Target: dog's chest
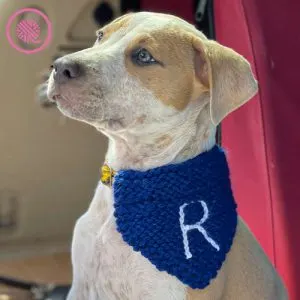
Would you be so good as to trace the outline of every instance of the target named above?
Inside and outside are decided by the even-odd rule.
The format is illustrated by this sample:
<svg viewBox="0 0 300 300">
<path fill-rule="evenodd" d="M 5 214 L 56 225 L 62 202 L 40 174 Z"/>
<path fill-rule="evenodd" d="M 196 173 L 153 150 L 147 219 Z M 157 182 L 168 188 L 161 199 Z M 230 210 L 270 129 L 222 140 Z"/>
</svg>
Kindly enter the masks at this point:
<svg viewBox="0 0 300 300">
<path fill-rule="evenodd" d="M 80 277 L 80 282 L 84 281 L 85 291 L 87 299 L 104 300 L 137 300 L 141 299 L 146 300 L 184 300 L 186 297 L 186 290 L 183 284 L 173 277 L 164 272 L 160 272 L 145 258 L 139 253 L 133 251 L 131 247 L 124 243 L 121 236 L 116 230 L 115 221 L 112 212 L 112 194 L 110 189 L 104 186 L 99 185 L 89 210 L 79 219 L 75 227 L 72 252 L 74 268 L 74 277 Z"/>
</svg>

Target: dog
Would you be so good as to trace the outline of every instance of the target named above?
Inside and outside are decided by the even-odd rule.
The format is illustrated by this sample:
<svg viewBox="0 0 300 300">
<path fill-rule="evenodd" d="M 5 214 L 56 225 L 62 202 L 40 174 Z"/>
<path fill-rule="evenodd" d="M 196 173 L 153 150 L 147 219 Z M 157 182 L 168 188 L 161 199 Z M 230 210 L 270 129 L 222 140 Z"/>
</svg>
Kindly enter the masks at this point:
<svg viewBox="0 0 300 300">
<path fill-rule="evenodd" d="M 216 126 L 229 114 L 251 99 L 257 92 L 258 86 L 247 60 L 233 50 L 207 38 L 192 25 L 177 17 L 165 14 L 146 12 L 125 14 L 97 31 L 96 43 L 90 48 L 64 56 L 55 61 L 48 85 L 48 96 L 65 116 L 90 124 L 109 138 L 109 144 L 104 166 L 116 173 L 127 169 L 144 171 L 171 164 L 179 164 L 215 147 Z M 282 281 L 262 249 L 242 219 L 238 217 L 235 236 L 231 247 L 217 275 L 205 288 L 199 289 L 190 287 L 167 272 L 158 270 L 149 260 L 125 242 L 116 227 L 114 212 L 114 194 L 111 186 L 99 181 L 94 197 L 86 213 L 79 218 L 75 225 L 72 246 L 73 281 L 67 300 L 254 300 L 288 300 L 287 292 Z"/>
</svg>

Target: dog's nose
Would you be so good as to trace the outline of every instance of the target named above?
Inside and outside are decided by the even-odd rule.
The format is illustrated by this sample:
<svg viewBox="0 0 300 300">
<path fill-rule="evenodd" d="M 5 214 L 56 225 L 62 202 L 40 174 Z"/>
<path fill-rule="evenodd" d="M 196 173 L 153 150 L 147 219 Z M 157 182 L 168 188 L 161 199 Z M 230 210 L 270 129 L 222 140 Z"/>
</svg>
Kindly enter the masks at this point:
<svg viewBox="0 0 300 300">
<path fill-rule="evenodd" d="M 57 83 L 65 83 L 69 81 L 70 80 L 80 77 L 82 74 L 82 67 L 78 62 L 72 61 L 63 57 L 56 60 L 53 65 L 54 71 L 54 78 Z"/>
</svg>

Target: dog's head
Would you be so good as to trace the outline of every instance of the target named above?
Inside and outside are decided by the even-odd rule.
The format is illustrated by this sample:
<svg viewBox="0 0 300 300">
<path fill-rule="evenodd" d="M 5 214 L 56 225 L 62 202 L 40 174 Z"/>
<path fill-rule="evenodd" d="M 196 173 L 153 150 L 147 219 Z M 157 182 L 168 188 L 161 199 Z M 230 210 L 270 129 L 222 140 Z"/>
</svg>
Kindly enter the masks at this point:
<svg viewBox="0 0 300 300">
<path fill-rule="evenodd" d="M 241 56 L 232 50 L 208 39 L 193 26 L 177 17 L 169 15 L 145 12 L 123 15 L 98 31 L 96 43 L 90 48 L 60 58 L 54 64 L 54 68 L 49 80 L 48 95 L 52 100 L 56 101 L 59 109 L 69 117 L 89 123 L 103 131 L 117 131 L 142 125 L 145 130 L 158 124 L 172 124 L 179 127 L 183 120 L 195 115 L 201 110 L 206 110 L 207 122 L 212 126 L 216 125 L 228 114 L 239 107 L 252 97 L 257 92 L 257 83 L 253 76 L 249 63 Z"/>
</svg>

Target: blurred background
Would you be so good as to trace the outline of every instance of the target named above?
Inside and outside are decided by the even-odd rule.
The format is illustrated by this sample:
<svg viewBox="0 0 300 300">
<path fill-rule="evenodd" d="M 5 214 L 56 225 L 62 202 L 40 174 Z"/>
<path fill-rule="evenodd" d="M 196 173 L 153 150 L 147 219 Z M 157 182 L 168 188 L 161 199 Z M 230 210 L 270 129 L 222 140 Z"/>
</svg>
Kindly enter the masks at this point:
<svg viewBox="0 0 300 300">
<path fill-rule="evenodd" d="M 0 0 L 0 88 L 1 92 L 0 113 L 0 279 L 8 278 L 29 282 L 23 290 L 0 285 L 0 300 L 21 299 L 45 299 L 37 293 L 33 297 L 32 288 L 36 284 L 68 284 L 72 281 L 69 251 L 75 221 L 88 207 L 97 183 L 106 148 L 106 138 L 87 125 L 64 118 L 54 106 L 49 103 L 45 94 L 47 74 L 52 61 L 60 56 L 89 47 L 94 43 L 96 30 L 124 13 L 145 10 L 171 13 L 179 16 L 194 24 L 210 38 L 234 49 L 249 60 L 259 81 L 260 91 L 257 97 L 225 120 L 218 130 L 217 139 L 228 151 L 234 191 L 240 212 L 287 284 L 291 300 L 300 300 L 300 258 L 299 216 L 300 198 L 299 168 L 300 129 L 298 118 L 300 111 L 299 79 L 300 61 L 300 36 L 298 30 L 300 26 L 300 2 L 293 0 L 284 2 L 277 0 L 166 0 Z M 32 20 L 39 24 L 36 33 L 45 40 L 49 33 L 49 27 L 43 19 L 45 14 L 52 26 L 51 40 L 45 48 L 30 54 L 37 46 L 27 41 L 12 28 L 21 22 Z M 16 12 L 25 8 L 38 9 L 43 15 L 38 16 L 30 11 L 19 14 L 10 22 Z"/>
</svg>

